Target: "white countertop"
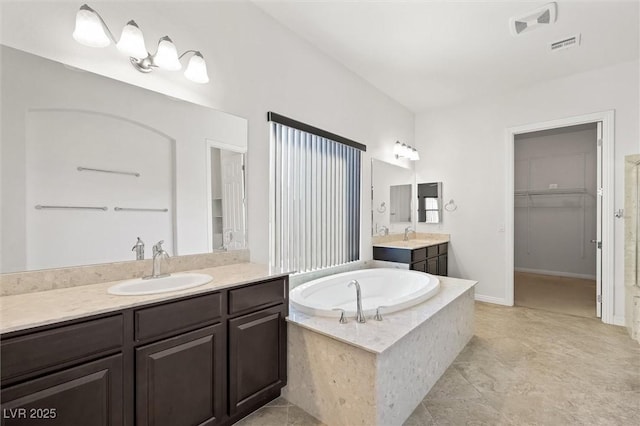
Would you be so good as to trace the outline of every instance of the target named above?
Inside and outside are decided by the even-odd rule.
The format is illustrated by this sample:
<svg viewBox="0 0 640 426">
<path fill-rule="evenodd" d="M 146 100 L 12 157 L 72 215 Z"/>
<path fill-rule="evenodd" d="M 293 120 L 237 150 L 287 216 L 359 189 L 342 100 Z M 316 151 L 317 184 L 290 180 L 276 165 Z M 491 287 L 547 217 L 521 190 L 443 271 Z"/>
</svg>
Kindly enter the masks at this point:
<svg viewBox="0 0 640 426">
<path fill-rule="evenodd" d="M 261 280 L 287 275 L 279 271 L 271 271 L 267 265 L 252 263 L 240 263 L 192 271 L 210 275 L 214 278 L 210 283 L 194 288 L 170 292 L 147 295 L 130 296 L 112 295 L 107 293 L 108 288 L 122 281 L 117 281 L 38 292 L 0 297 L 0 333 L 6 333 L 35 327 L 134 307 L 184 296 L 207 292 Z"/>
<path fill-rule="evenodd" d="M 378 321 L 368 318 L 366 323 L 359 323 L 352 317 L 348 318 L 349 322 L 345 324 L 340 324 L 337 318 L 330 317 L 309 316 L 298 311 L 290 305 L 290 313 L 287 320 L 300 326 L 338 340 L 361 348 L 367 351 L 379 354 L 387 349 L 418 326 L 429 319 L 454 300 L 476 285 L 477 281 L 438 276 L 440 283 L 440 290 L 435 296 L 420 304 L 404 310 L 388 314 L 383 314 L 383 321 Z"/>
</svg>

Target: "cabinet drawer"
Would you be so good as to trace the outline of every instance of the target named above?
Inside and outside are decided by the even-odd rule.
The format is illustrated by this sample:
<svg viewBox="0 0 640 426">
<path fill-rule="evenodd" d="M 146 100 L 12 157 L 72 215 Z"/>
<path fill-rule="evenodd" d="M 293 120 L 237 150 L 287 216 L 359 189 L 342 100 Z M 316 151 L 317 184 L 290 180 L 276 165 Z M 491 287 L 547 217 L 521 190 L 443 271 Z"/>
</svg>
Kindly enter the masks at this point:
<svg viewBox="0 0 640 426">
<path fill-rule="evenodd" d="M 427 258 L 427 249 L 425 248 L 420 248 L 412 251 L 412 262 L 416 262 L 424 260 Z"/>
<path fill-rule="evenodd" d="M 432 246 L 427 247 L 427 258 L 431 258 L 437 256 L 438 254 L 438 246 L 436 245 Z"/>
<path fill-rule="evenodd" d="M 3 381 L 12 378 L 55 367 L 56 368 L 106 351 L 118 349 L 123 345 L 123 319 L 122 314 L 110 317 L 92 320 L 76 324 L 56 328 L 4 340 L 0 344 L 0 354 L 2 359 L 1 376 Z"/>
<path fill-rule="evenodd" d="M 284 302 L 286 297 L 286 282 L 282 279 L 265 282 L 229 291 L 228 308 L 229 314 L 234 314 L 252 309 L 258 308 L 269 305 Z"/>
<path fill-rule="evenodd" d="M 439 245 L 438 246 L 438 253 L 440 254 L 444 254 L 448 252 L 448 243 L 444 243 Z"/>
<path fill-rule="evenodd" d="M 138 310 L 135 313 L 135 340 L 139 341 L 155 337 L 169 334 L 173 332 L 187 330 L 213 321 L 221 317 L 221 293 L 214 293 L 206 295 Z"/>
</svg>

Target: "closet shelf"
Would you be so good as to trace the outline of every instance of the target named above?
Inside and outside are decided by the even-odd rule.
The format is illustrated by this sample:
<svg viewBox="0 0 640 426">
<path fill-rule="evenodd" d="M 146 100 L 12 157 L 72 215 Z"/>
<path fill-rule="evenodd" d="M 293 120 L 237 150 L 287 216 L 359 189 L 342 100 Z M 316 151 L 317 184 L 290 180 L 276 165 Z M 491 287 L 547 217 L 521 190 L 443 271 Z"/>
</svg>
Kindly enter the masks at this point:
<svg viewBox="0 0 640 426">
<path fill-rule="evenodd" d="M 578 195 L 589 194 L 585 188 L 561 188 L 559 189 L 553 189 L 531 190 L 516 190 L 514 193 L 515 196 L 521 196 L 544 195 Z"/>
</svg>

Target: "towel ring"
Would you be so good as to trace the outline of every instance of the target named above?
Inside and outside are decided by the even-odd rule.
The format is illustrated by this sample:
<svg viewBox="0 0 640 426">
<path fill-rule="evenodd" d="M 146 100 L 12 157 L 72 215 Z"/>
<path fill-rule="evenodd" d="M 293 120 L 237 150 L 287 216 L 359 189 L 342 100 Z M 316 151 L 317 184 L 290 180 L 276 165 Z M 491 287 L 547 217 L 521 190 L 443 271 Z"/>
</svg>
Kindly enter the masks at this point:
<svg viewBox="0 0 640 426">
<path fill-rule="evenodd" d="M 380 206 L 377 209 L 378 212 L 380 213 L 384 213 L 386 210 L 386 206 L 385 202 L 381 202 Z"/>
<path fill-rule="evenodd" d="M 445 210 L 449 212 L 453 212 L 453 211 L 457 210 L 457 206 L 452 198 L 449 202 L 444 205 Z"/>
</svg>

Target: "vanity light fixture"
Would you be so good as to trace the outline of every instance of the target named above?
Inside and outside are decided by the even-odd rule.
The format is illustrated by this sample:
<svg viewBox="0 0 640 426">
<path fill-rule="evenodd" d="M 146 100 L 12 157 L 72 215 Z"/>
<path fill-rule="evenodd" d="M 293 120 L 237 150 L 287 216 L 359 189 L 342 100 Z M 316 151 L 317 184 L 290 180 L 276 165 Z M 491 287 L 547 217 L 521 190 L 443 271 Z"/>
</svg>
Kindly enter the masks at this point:
<svg viewBox="0 0 640 426">
<path fill-rule="evenodd" d="M 131 64 L 140 72 L 149 73 L 155 68 L 159 68 L 174 71 L 180 70 L 182 66 L 180 59 L 191 53 L 191 57 L 184 74 L 187 79 L 202 84 L 209 82 L 206 63 L 202 54 L 195 50 L 188 50 L 179 55 L 173 41 L 167 36 L 160 38 L 156 53 L 152 55 L 147 51 L 142 31 L 132 19 L 126 24 L 121 33 L 120 40 L 116 42 L 115 38 L 103 19 L 95 10 L 84 4 L 80 8 L 76 16 L 76 25 L 72 36 L 78 43 L 91 47 L 106 47 L 113 42 L 119 51 L 129 56 Z"/>
<path fill-rule="evenodd" d="M 418 151 L 414 148 L 398 141 L 396 141 L 393 152 L 396 159 L 403 157 L 408 159 L 412 161 L 416 161 L 420 159 Z"/>
</svg>

